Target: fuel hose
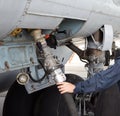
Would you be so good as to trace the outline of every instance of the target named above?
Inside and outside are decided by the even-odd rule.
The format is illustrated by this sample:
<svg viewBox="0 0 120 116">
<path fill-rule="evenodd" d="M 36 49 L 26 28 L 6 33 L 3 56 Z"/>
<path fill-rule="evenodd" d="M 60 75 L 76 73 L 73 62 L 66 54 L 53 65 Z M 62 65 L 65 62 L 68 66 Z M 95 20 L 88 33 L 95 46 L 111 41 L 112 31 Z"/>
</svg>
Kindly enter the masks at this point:
<svg viewBox="0 0 120 116">
<path fill-rule="evenodd" d="M 62 94 L 62 96 L 66 104 L 66 106 L 68 109 L 69 116 L 78 116 L 77 110 L 74 100 L 72 96 L 72 94 L 66 93 L 64 94 Z"/>
</svg>

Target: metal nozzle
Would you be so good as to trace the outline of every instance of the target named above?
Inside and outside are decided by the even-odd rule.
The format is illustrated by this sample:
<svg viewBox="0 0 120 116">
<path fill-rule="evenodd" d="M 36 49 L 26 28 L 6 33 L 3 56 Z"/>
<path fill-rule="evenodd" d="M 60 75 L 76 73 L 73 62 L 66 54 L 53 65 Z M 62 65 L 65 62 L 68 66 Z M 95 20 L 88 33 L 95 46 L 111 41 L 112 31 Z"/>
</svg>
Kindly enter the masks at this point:
<svg viewBox="0 0 120 116">
<path fill-rule="evenodd" d="M 26 73 L 19 73 L 17 76 L 17 82 L 21 85 L 25 85 L 29 80 L 29 75 Z"/>
<path fill-rule="evenodd" d="M 44 41 L 44 36 L 46 36 L 42 34 L 40 29 L 36 30 L 35 30 L 30 34 L 34 37 L 35 41 L 36 42 L 40 42 Z"/>
</svg>

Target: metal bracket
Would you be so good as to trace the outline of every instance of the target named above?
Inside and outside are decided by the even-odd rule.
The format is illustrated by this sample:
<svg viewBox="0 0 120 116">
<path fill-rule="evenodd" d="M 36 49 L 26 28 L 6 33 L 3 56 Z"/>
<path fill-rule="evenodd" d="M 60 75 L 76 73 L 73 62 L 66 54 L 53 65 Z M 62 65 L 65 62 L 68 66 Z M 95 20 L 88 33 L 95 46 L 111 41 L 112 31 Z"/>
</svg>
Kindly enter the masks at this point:
<svg viewBox="0 0 120 116">
<path fill-rule="evenodd" d="M 110 50 L 112 48 L 113 36 L 113 29 L 111 25 L 104 25 L 104 27 L 102 31 L 103 31 L 103 43 L 101 47 L 102 52 L 103 51 Z"/>
<path fill-rule="evenodd" d="M 25 42 L 23 43 L 11 43 L 5 44 L 2 46 L 0 46 L 0 73 L 8 71 L 11 71 L 24 68 L 32 66 L 38 65 L 38 63 L 36 53 L 36 49 L 34 43 L 30 42 L 25 43 Z"/>
<path fill-rule="evenodd" d="M 51 86 L 55 84 L 55 82 L 53 78 L 53 77 L 50 76 L 52 75 L 48 75 L 48 77 L 45 77 L 42 81 L 38 82 L 33 82 L 30 78 L 29 81 L 30 82 L 26 83 L 25 87 L 29 95 L 30 94 L 34 92 L 38 91 Z M 38 73 L 38 75 L 39 75 L 39 74 Z"/>
<path fill-rule="evenodd" d="M 91 48 L 97 49 L 103 51 L 110 50 L 112 48 L 113 36 L 113 29 L 111 25 L 105 25 L 100 29 L 103 33 L 103 39 L 102 43 L 94 40 L 96 39 L 92 36 L 94 35 L 91 35 L 91 37 L 92 41 L 88 43 L 88 46 L 86 47 Z"/>
</svg>

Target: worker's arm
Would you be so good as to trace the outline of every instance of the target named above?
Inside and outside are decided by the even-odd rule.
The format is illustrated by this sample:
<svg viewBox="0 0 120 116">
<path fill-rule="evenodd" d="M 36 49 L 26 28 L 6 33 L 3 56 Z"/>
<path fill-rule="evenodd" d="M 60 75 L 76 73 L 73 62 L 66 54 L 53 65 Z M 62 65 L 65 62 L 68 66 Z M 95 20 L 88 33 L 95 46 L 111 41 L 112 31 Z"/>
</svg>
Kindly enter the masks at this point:
<svg viewBox="0 0 120 116">
<path fill-rule="evenodd" d="M 118 82 L 120 79 L 120 59 L 118 59 L 114 65 L 107 69 L 103 71 L 101 71 L 93 76 L 89 79 L 85 81 L 80 82 L 75 85 L 72 84 L 67 82 L 58 83 L 57 86 L 58 84 L 58 88 L 59 90 L 62 94 L 67 92 L 70 93 L 87 93 L 97 91 L 99 91 L 107 88 Z"/>
<path fill-rule="evenodd" d="M 109 68 L 105 70 L 101 71 L 93 76 L 89 79 L 85 81 L 77 83 L 75 89 L 74 88 L 74 93 L 80 93 L 78 92 L 83 93 L 87 93 L 97 91 L 99 91 L 107 88 L 118 82 L 120 79 L 120 59 L 118 60 L 117 60 L 115 64 Z"/>
</svg>

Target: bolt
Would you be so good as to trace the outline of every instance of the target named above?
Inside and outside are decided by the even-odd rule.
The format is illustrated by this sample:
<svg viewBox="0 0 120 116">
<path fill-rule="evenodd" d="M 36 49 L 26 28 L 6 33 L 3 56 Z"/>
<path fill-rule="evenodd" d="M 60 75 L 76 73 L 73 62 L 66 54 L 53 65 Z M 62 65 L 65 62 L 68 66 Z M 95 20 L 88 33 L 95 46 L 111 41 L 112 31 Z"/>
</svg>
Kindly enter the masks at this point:
<svg viewBox="0 0 120 116">
<path fill-rule="evenodd" d="M 34 60 L 31 56 L 30 61 L 33 65 L 34 64 Z"/>
<path fill-rule="evenodd" d="M 7 69 L 11 68 L 9 66 L 9 64 L 6 60 L 4 63 L 6 69 Z"/>
</svg>

